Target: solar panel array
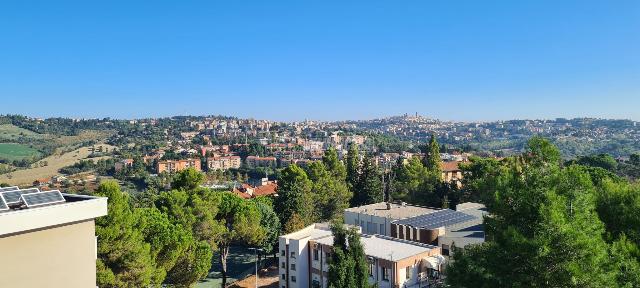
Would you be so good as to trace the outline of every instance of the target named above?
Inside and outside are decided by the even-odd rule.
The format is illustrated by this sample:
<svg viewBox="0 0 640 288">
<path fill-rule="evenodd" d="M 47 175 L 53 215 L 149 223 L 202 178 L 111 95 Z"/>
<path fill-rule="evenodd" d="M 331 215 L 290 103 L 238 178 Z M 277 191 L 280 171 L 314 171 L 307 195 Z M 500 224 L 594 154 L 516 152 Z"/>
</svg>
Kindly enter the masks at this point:
<svg viewBox="0 0 640 288">
<path fill-rule="evenodd" d="M 0 211 L 10 210 L 9 209 L 9 208 L 5 201 L 3 197 L 0 197 Z"/>
<path fill-rule="evenodd" d="M 22 203 L 21 202 L 21 195 L 26 194 L 39 192 L 41 191 L 37 188 L 31 188 L 27 189 L 23 189 L 8 191 L 0 192 L 8 205 L 13 205 Z"/>
<path fill-rule="evenodd" d="M 431 213 L 427 214 L 409 218 L 400 220 L 393 222 L 396 224 L 410 226 L 429 230 L 452 225 L 469 221 L 476 219 L 476 217 L 468 214 L 456 211 L 449 209 L 444 209 Z"/>
<path fill-rule="evenodd" d="M 65 202 L 64 198 L 60 191 L 56 190 L 51 190 L 53 191 L 37 192 L 38 193 L 23 194 L 21 197 L 22 202 L 29 208 L 39 206 Z"/>
<path fill-rule="evenodd" d="M 37 188 L 20 189 L 16 186 L 12 187 L 6 187 L 0 188 L 0 212 L 9 210 L 12 208 L 21 207 L 25 207 L 29 208 L 34 207 L 59 203 L 67 201 L 59 190 L 45 191 L 41 191 Z"/>
<path fill-rule="evenodd" d="M 10 191 L 19 190 L 18 186 L 12 186 L 10 187 L 2 187 L 0 188 L 0 192 Z"/>
</svg>

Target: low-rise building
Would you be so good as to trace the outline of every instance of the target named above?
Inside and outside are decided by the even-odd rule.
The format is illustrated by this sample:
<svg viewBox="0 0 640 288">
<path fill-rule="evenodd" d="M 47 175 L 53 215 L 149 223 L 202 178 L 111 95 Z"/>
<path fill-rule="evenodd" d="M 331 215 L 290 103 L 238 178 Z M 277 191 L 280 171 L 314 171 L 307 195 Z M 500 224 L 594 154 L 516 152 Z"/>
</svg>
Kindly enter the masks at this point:
<svg viewBox="0 0 640 288">
<path fill-rule="evenodd" d="M 442 176 L 442 181 L 454 184 L 461 188 L 462 184 L 461 180 L 463 179 L 462 170 L 458 167 L 461 162 L 457 161 L 451 161 L 447 162 L 441 162 Z"/>
<path fill-rule="evenodd" d="M 402 287 L 425 287 L 429 283 L 437 279 L 444 263 L 444 259 L 440 254 L 440 247 L 413 242 L 380 235 L 361 234 L 360 240 L 364 248 L 368 263 L 369 283 L 381 288 Z M 332 254 L 333 236 L 327 224 L 313 224 L 299 231 L 284 235 L 279 237 L 279 261 L 280 287 L 287 288 L 307 287 L 320 288 L 328 287 L 329 260 Z"/>
<path fill-rule="evenodd" d="M 448 255 L 453 246 L 462 248 L 470 244 L 475 244 L 484 242 L 485 235 L 482 223 L 483 217 L 487 213 L 484 205 L 476 203 L 462 203 L 457 205 L 456 210 L 424 207 L 402 203 L 389 203 L 382 202 L 345 209 L 344 214 L 345 223 L 361 227 L 363 232 L 371 234 L 380 234 L 404 240 L 439 246 L 443 249 L 443 254 Z"/>
<path fill-rule="evenodd" d="M 118 172 L 122 170 L 126 167 L 126 168 L 130 168 L 133 167 L 134 160 L 130 158 L 128 159 L 124 159 L 119 161 L 114 164 L 114 168 L 116 172 Z"/>
<path fill-rule="evenodd" d="M 201 171 L 200 159 L 195 159 L 173 160 L 157 161 L 156 167 L 157 173 L 167 172 L 169 173 L 173 173 L 189 168 L 193 168 L 197 170 L 197 171 Z"/>
<path fill-rule="evenodd" d="M 430 213 L 436 211 L 437 209 L 408 204 L 403 202 L 395 203 L 381 202 L 345 209 L 344 214 L 344 220 L 346 224 L 353 225 L 361 227 L 363 233 L 372 234 L 378 234 L 390 236 L 391 224 L 394 221 L 413 217 Z"/>
<path fill-rule="evenodd" d="M 248 156 L 246 159 L 246 165 L 250 168 L 265 167 L 276 168 L 277 164 L 277 159 L 274 157 L 266 157 L 252 156 Z"/>
<path fill-rule="evenodd" d="M 0 265 L 1 272 L 0 287 L 64 287 L 75 288 L 96 287 L 97 239 L 95 235 L 94 219 L 107 214 L 107 198 L 67 194 L 63 194 L 58 191 L 41 192 L 34 188 L 20 190 L 16 187 L 0 189 L 0 254 L 2 258 Z"/>
<path fill-rule="evenodd" d="M 207 158 L 207 167 L 209 171 L 220 170 L 225 171 L 229 169 L 236 169 L 240 168 L 242 162 L 240 156 L 221 156 L 217 157 L 211 157 Z"/>
</svg>

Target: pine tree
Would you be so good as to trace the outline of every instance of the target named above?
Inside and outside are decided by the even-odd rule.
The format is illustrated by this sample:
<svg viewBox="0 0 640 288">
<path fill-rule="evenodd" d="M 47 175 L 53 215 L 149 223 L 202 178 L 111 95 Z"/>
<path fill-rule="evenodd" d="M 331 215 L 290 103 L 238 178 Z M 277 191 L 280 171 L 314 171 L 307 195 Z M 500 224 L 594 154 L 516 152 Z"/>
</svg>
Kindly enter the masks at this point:
<svg viewBox="0 0 640 288">
<path fill-rule="evenodd" d="M 143 233 L 137 226 L 139 220 L 137 216 L 131 209 L 127 195 L 121 192 L 119 185 L 114 181 L 106 181 L 101 184 L 97 190 L 96 194 L 101 196 L 108 197 L 108 215 L 96 219 L 96 234 L 98 238 L 97 285 L 101 287 L 147 287 L 151 282 L 151 278 L 155 271 L 149 244 L 145 243 Z"/>
<path fill-rule="evenodd" d="M 439 145 L 436 138 L 435 134 L 432 134 L 429 142 L 426 147 L 425 156 L 423 159 L 423 166 L 429 171 L 433 173 L 441 172 L 441 162 Z"/>
<path fill-rule="evenodd" d="M 352 143 L 349 148 L 347 155 L 346 164 L 346 178 L 347 184 L 350 190 L 355 194 L 354 188 L 357 184 L 359 176 L 360 162 L 360 157 L 358 149 L 356 144 Z"/>
<path fill-rule="evenodd" d="M 352 206 L 357 206 L 375 203 L 383 201 L 383 188 L 381 178 L 381 174 L 378 168 L 373 161 L 372 157 L 366 154 L 363 159 L 362 164 L 359 170 L 360 172 L 355 188 L 352 200 Z"/>
<path fill-rule="evenodd" d="M 281 172 L 278 184 L 278 195 L 274 202 L 274 209 L 278 215 L 281 223 L 287 225 L 294 213 L 305 221 L 305 225 L 313 222 L 312 216 L 313 206 L 311 195 L 312 184 L 304 170 L 293 163 Z"/>
<path fill-rule="evenodd" d="M 331 229 L 334 239 L 332 254 L 329 263 L 328 286 L 332 288 L 340 288 L 344 287 L 355 288 L 365 288 L 370 287 L 368 283 L 368 262 L 364 251 L 364 247 L 360 241 L 360 236 L 356 229 L 345 229 L 344 224 L 337 222 L 332 222 Z"/>
</svg>

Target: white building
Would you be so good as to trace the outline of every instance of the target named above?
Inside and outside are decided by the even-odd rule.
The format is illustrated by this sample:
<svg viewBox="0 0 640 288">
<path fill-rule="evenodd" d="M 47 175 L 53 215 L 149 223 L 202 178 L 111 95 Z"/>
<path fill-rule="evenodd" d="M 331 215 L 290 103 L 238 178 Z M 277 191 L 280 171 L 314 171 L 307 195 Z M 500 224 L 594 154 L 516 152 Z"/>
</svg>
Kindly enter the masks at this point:
<svg viewBox="0 0 640 288">
<path fill-rule="evenodd" d="M 393 238 L 387 236 L 362 234 L 360 240 L 364 247 L 369 264 L 369 283 L 374 284 L 381 288 L 402 287 L 424 287 L 429 280 L 433 281 L 438 276 L 444 262 L 439 247 Z M 285 288 L 307 287 L 324 288 L 328 286 L 329 260 L 332 252 L 333 236 L 327 224 L 313 224 L 299 231 L 284 235 L 279 237 L 279 259 L 280 287 Z"/>
</svg>

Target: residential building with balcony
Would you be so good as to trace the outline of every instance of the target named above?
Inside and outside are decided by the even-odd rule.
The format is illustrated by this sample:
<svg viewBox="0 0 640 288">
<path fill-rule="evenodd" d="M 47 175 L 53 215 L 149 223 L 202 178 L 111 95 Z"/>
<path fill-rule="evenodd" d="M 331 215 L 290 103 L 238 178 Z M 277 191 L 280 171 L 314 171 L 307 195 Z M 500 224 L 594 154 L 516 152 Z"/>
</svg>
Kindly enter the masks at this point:
<svg viewBox="0 0 640 288">
<path fill-rule="evenodd" d="M 201 166 L 200 159 L 186 159 L 182 160 L 172 160 L 158 161 L 156 166 L 157 174 L 164 172 L 173 173 L 181 171 L 188 168 L 193 168 L 197 170 L 197 171 L 201 171 Z"/>
</svg>

